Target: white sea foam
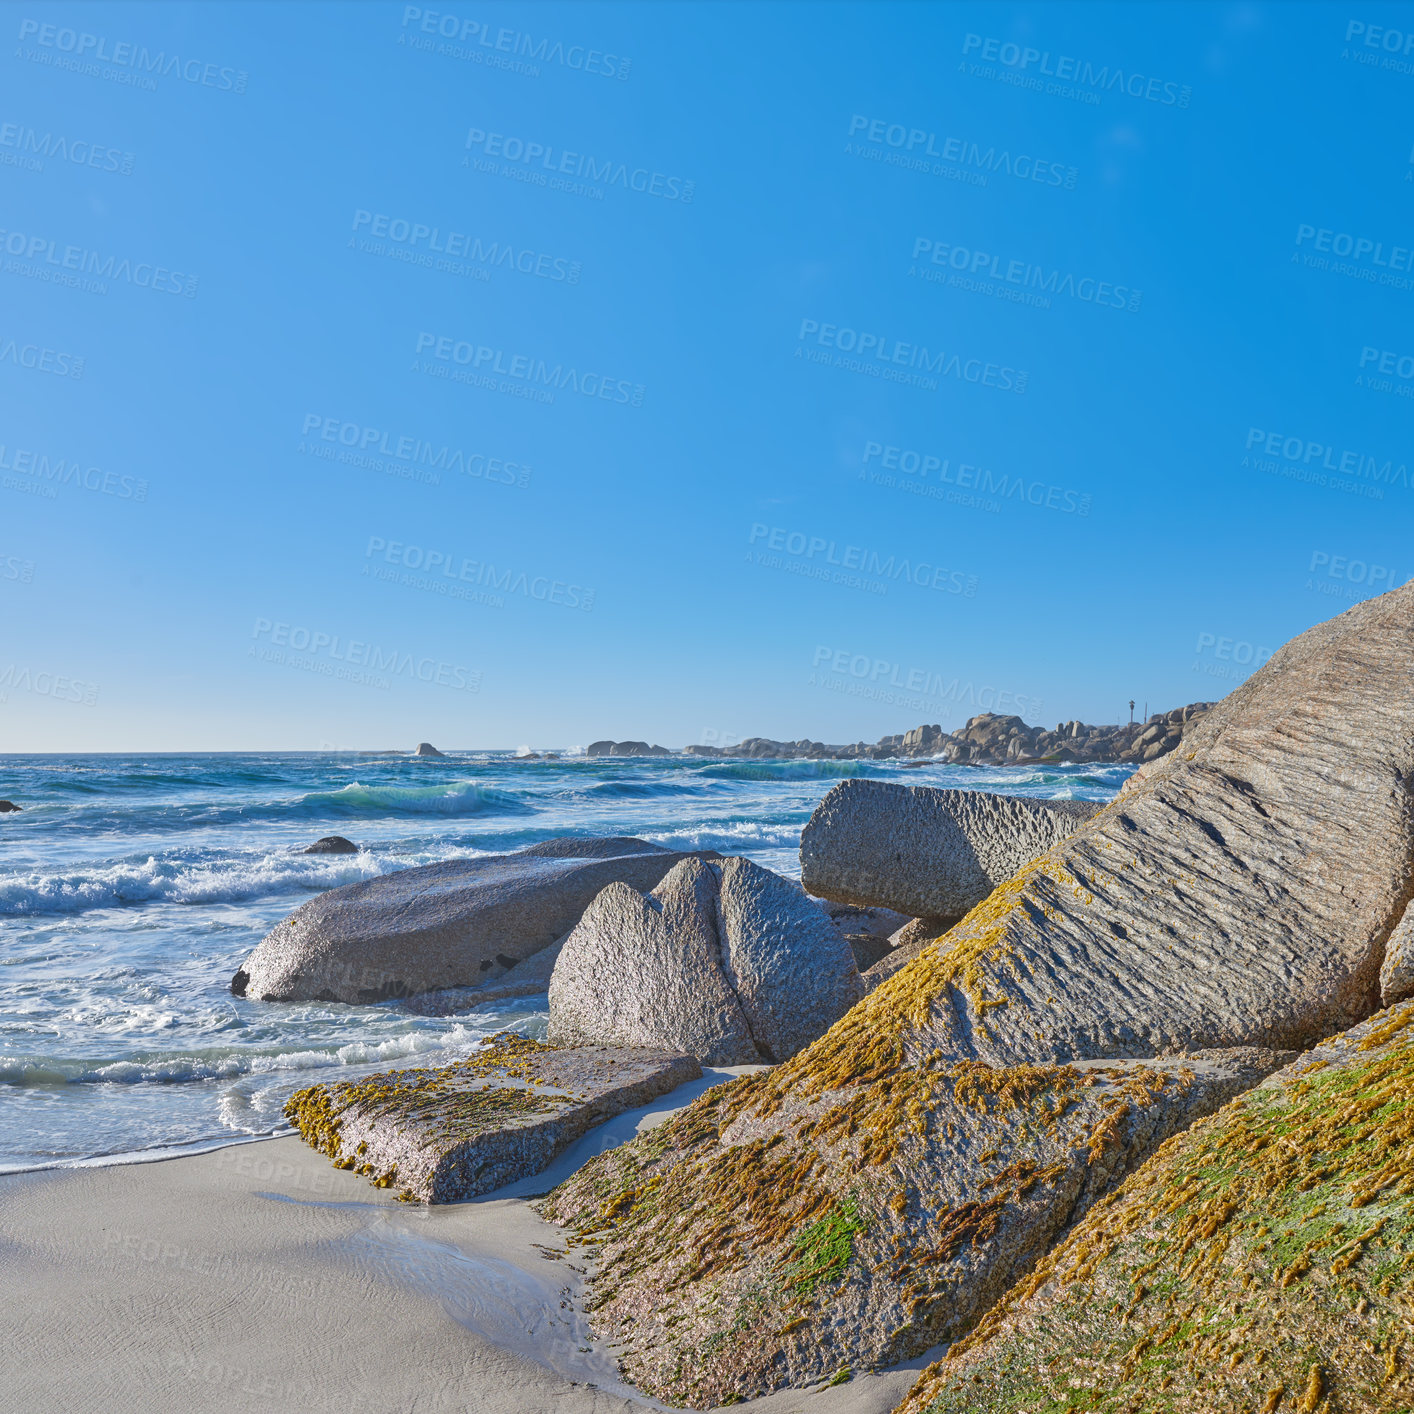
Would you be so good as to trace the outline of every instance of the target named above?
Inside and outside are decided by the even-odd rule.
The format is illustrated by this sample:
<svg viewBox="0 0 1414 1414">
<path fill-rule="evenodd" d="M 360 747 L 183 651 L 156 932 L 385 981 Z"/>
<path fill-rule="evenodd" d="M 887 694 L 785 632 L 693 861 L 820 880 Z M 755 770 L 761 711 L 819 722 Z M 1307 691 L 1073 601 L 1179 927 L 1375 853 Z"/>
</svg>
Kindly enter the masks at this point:
<svg viewBox="0 0 1414 1414">
<path fill-rule="evenodd" d="M 301 889 L 324 890 L 379 875 L 398 864 L 365 851 L 355 855 L 301 855 L 284 852 L 192 862 L 153 855 L 111 863 L 71 866 L 66 869 L 37 869 L 0 873 L 0 915 L 19 916 L 52 913 L 69 913 L 156 901 L 196 904 L 235 902 Z"/>
</svg>

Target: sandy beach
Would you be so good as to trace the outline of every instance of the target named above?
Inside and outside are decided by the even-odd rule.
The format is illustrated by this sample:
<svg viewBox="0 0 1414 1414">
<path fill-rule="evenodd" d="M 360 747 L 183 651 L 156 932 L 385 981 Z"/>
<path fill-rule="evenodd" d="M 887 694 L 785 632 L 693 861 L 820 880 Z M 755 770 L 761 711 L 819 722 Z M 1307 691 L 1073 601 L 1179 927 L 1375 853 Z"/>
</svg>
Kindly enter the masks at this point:
<svg viewBox="0 0 1414 1414">
<path fill-rule="evenodd" d="M 156 1162 L 11 1175 L 0 1179 L 0 1347 L 6 1351 L 13 1407 L 34 1411 L 140 1410 L 483 1411 L 489 1414 L 594 1414 L 664 1407 L 621 1384 L 611 1349 L 591 1340 L 578 1301 L 583 1266 L 561 1230 L 539 1219 L 528 1202 L 600 1151 L 652 1125 L 727 1075 L 717 1070 L 650 1107 L 627 1113 L 587 1134 L 545 1173 L 470 1202 L 429 1208 L 403 1203 L 332 1166 L 297 1139 L 284 1136 Z M 926 1358 L 816 1391 L 787 1391 L 737 1407 L 790 1414 L 882 1414 L 895 1406 Z"/>
</svg>

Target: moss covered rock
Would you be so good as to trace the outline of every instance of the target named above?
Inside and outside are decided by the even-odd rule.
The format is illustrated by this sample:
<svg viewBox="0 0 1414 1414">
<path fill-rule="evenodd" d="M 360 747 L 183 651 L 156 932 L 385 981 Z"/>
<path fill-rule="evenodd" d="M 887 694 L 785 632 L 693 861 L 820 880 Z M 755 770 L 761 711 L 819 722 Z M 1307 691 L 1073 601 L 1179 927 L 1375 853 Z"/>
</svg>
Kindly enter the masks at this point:
<svg viewBox="0 0 1414 1414">
<path fill-rule="evenodd" d="M 1206 1414 L 1210 1411 L 1400 1411 L 1414 1405 L 1414 1005 L 1385 1012 L 1311 1053 L 1163 1147 L 1119 1189 L 1096 1205 L 1085 1220 L 942 1361 L 924 1372 L 899 1414 L 1053 1414 L 1082 1410 L 1118 1414 Z"/>
<path fill-rule="evenodd" d="M 770 1073 L 723 1086 L 643 1139 L 593 1160 L 547 1199 L 545 1213 L 598 1244 L 592 1307 L 597 1329 L 624 1344 L 623 1369 L 636 1384 L 674 1402 L 701 1407 L 825 1377 L 842 1367 L 892 1363 L 964 1331 L 1051 1242 L 1060 1229 L 1162 1140 L 1251 1085 L 1284 1059 L 1270 1052 L 1233 1051 L 1151 1063 L 1104 1062 L 1002 1069 L 935 1056 L 860 1086 L 780 1094 Z"/>
<path fill-rule="evenodd" d="M 402 1198 L 436 1204 L 474 1196 L 543 1170 L 562 1149 L 590 1128 L 702 1075 L 698 1063 L 690 1056 L 654 1050 L 627 1050 L 598 1046 L 559 1048 L 506 1032 L 467 1059 L 443 1066 L 386 1072 L 362 1080 L 312 1086 L 294 1094 L 284 1112 L 309 1144 L 332 1159 L 336 1167 L 364 1174 L 379 1188 L 395 1187 Z"/>
</svg>

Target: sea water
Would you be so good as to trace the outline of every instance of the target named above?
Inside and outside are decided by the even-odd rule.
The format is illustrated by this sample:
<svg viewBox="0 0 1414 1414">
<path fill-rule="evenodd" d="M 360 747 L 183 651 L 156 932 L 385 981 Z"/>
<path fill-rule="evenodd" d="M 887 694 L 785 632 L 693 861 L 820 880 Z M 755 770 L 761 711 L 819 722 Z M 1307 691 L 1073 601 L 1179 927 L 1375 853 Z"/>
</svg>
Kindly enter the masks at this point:
<svg viewBox="0 0 1414 1414">
<path fill-rule="evenodd" d="M 1120 766 L 981 768 L 877 762 L 585 758 L 523 760 L 508 753 L 466 751 L 438 759 L 387 753 L 277 753 L 0 756 L 0 794 L 23 808 L 0 816 L 0 1171 L 144 1158 L 284 1131 L 283 1105 L 294 1090 L 319 1081 L 456 1059 L 502 1029 L 543 1037 L 548 1019 L 544 995 L 433 1016 L 415 1000 L 356 1006 L 327 1003 L 263 1003 L 230 995 L 230 977 L 271 926 L 319 891 L 420 864 L 511 850 L 561 835 L 633 835 L 673 849 L 717 849 L 798 879 L 799 831 L 834 782 L 854 776 L 1054 798 L 1110 799 L 1130 771 Z M 335 832 L 362 846 L 357 855 L 304 855 L 303 846 Z"/>
</svg>

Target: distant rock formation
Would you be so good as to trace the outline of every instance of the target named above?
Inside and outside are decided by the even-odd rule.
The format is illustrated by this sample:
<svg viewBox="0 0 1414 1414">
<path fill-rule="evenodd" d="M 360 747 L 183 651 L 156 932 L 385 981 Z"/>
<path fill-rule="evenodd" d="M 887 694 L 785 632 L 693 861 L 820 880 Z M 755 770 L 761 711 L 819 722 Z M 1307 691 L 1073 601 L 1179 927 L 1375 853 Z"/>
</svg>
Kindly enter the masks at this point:
<svg viewBox="0 0 1414 1414">
<path fill-rule="evenodd" d="M 421 742 L 416 749 L 415 755 L 422 757 L 441 757 L 446 755 L 428 742 Z"/>
<path fill-rule="evenodd" d="M 591 757 L 602 756 L 629 757 L 668 756 L 672 754 L 668 749 L 658 745 L 651 745 L 642 741 L 621 741 L 601 740 L 590 744 L 586 749 L 586 755 Z"/>
<path fill-rule="evenodd" d="M 752 737 L 732 747 L 689 745 L 684 753 L 698 757 L 766 759 L 875 759 L 924 758 L 969 765 L 1012 765 L 1083 762 L 1147 762 L 1173 751 L 1186 731 L 1214 706 L 1212 702 L 1200 702 L 1151 716 L 1147 723 L 1093 726 L 1074 720 L 1058 724 L 1054 731 L 1026 724 L 1019 716 L 985 713 L 972 717 L 960 731 L 948 734 L 937 724 L 920 726 L 902 734 L 885 736 L 875 744 L 832 745 L 808 739 L 786 742 Z"/>
</svg>

